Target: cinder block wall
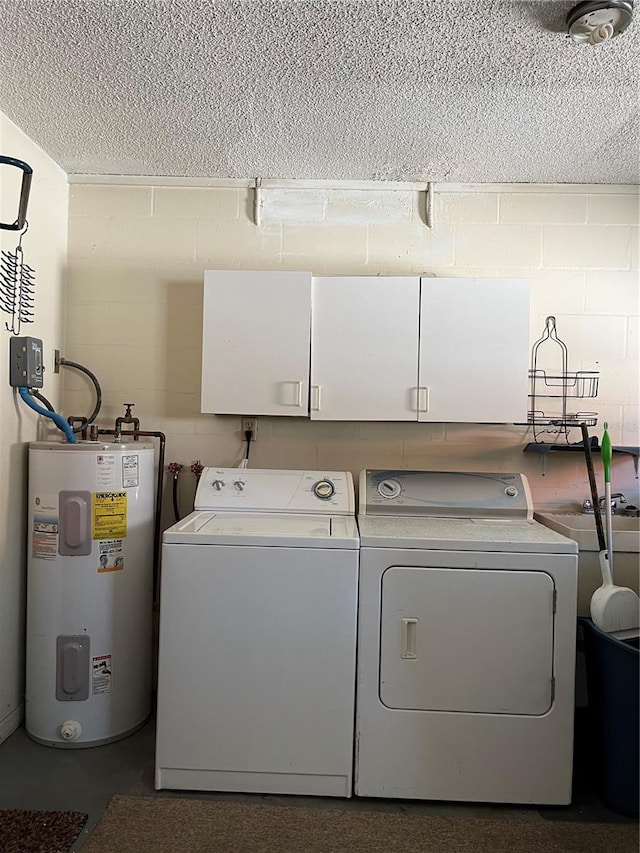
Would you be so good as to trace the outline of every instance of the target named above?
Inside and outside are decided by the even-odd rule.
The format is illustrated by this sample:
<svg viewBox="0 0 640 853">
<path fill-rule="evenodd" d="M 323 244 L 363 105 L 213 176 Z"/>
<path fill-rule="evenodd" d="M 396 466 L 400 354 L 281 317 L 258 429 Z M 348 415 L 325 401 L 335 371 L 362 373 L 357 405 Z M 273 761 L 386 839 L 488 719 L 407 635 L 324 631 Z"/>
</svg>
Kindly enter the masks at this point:
<svg viewBox="0 0 640 853">
<path fill-rule="evenodd" d="M 636 446 L 639 442 L 638 320 L 639 310 L 638 256 L 639 214 L 637 187 L 530 186 L 435 186 L 433 228 L 425 226 L 425 194 L 409 189 L 301 186 L 264 188 L 259 201 L 260 227 L 254 224 L 256 196 L 250 186 L 195 187 L 138 185 L 73 184 L 70 198 L 66 357 L 80 361 L 98 374 L 104 394 L 101 424 L 110 426 L 126 401 L 132 401 L 145 429 L 160 429 L 168 435 L 167 461 L 225 466 L 237 464 L 242 454 L 239 418 L 199 414 L 202 280 L 206 268 L 303 269 L 319 274 L 433 274 L 439 276 L 520 276 L 532 279 L 530 345 L 541 336 L 547 314 L 556 316 L 558 333 L 568 346 L 570 370 L 600 370 L 600 394 L 596 400 L 579 400 L 579 410 L 598 411 L 598 426 L 591 431 L 600 436 L 605 419 L 615 445 Z M 554 452 L 545 459 L 522 450 L 534 438 L 528 427 L 457 424 L 326 423 L 262 417 L 250 460 L 255 467 L 349 469 L 356 475 L 364 467 L 432 468 L 442 470 L 523 471 L 530 479 L 537 508 L 575 508 L 590 493 L 582 455 Z M 84 414 L 93 407 L 90 389 L 82 376 L 65 372 L 64 414 Z M 638 484 L 631 456 L 614 457 L 613 485 L 638 504 Z M 181 501 L 186 513 L 194 491 L 189 473 L 181 479 Z M 573 430 L 569 440 L 580 441 L 580 430 Z M 500 335 L 499 328 L 486 328 L 486 335 Z"/>
</svg>

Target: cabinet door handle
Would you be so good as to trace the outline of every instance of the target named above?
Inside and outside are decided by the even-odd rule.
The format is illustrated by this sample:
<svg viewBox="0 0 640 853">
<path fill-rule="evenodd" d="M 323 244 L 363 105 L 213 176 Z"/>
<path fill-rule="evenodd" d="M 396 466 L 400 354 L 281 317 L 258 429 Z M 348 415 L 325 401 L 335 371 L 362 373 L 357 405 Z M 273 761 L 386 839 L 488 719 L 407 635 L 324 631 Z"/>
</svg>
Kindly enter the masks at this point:
<svg viewBox="0 0 640 853">
<path fill-rule="evenodd" d="M 429 388 L 426 386 L 418 386 L 410 389 L 410 397 L 409 410 L 417 412 L 427 412 L 429 407 Z"/>
<path fill-rule="evenodd" d="M 321 407 L 321 385 L 310 385 L 311 391 L 311 396 L 310 409 L 313 411 L 319 411 Z"/>
<path fill-rule="evenodd" d="M 298 408 L 302 407 L 302 399 L 303 381 L 282 382 L 283 390 L 283 400 L 282 405 L 286 406 L 290 406 Z M 288 399 L 289 395 L 284 390 L 289 386 L 293 386 L 293 394 L 290 403 Z"/>
<path fill-rule="evenodd" d="M 415 618 L 403 618 L 401 621 L 401 659 L 412 660 L 417 659 L 416 644 L 416 637 L 418 620 Z"/>
</svg>

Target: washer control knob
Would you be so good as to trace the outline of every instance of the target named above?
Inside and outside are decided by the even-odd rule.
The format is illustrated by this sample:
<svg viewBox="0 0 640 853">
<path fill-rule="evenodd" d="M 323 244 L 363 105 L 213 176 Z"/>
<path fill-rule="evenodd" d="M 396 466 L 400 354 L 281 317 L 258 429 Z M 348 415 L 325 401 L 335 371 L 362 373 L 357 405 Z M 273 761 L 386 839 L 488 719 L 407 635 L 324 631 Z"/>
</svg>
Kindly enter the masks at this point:
<svg viewBox="0 0 640 853">
<path fill-rule="evenodd" d="M 323 500 L 329 500 L 335 493 L 335 484 L 326 478 L 315 483 L 313 487 L 313 492 L 316 497 Z"/>
<path fill-rule="evenodd" d="M 391 499 L 397 497 L 401 492 L 401 485 L 397 480 L 391 479 L 385 479 L 378 484 L 377 491 L 382 497 Z"/>
<path fill-rule="evenodd" d="M 240 480 L 236 480 L 233 484 L 235 489 L 238 491 L 242 491 L 246 485 L 245 481 Z"/>
<path fill-rule="evenodd" d="M 505 494 L 510 497 L 516 497 L 518 494 L 518 489 L 514 486 L 509 486 L 505 488 Z"/>
<path fill-rule="evenodd" d="M 218 491 L 221 491 L 222 489 L 225 485 L 224 481 L 217 479 L 212 482 L 212 484 L 213 488 Z"/>
</svg>

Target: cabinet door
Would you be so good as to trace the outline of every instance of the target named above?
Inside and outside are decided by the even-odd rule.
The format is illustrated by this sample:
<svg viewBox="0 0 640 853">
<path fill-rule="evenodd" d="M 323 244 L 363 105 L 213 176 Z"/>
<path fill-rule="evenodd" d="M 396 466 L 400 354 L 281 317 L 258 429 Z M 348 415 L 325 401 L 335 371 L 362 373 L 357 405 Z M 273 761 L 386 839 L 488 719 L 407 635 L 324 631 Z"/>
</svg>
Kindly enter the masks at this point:
<svg viewBox="0 0 640 853">
<path fill-rule="evenodd" d="M 443 278 L 422 278 L 421 287 L 419 382 L 421 387 L 419 421 L 493 423 L 526 422 L 527 410 L 529 343 L 529 282 L 523 279 Z"/>
<path fill-rule="evenodd" d="M 311 273 L 302 272 L 206 271 L 204 287 L 202 386 L 201 411 L 219 414 L 307 415 L 310 335 Z"/>
<path fill-rule="evenodd" d="M 413 277 L 314 277 L 312 289 L 311 382 L 310 402 L 311 418 L 321 420 L 417 420 L 417 381 L 419 306 L 419 278 Z"/>
</svg>

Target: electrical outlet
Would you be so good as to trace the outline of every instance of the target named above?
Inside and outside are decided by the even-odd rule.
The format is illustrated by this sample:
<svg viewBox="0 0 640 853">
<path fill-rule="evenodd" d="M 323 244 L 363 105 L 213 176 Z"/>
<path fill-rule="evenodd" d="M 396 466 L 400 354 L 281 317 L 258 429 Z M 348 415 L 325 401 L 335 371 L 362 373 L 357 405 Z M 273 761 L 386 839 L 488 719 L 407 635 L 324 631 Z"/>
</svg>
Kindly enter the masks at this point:
<svg viewBox="0 0 640 853">
<path fill-rule="evenodd" d="M 251 431 L 251 441 L 255 442 L 257 438 L 257 418 L 244 416 L 241 420 L 241 427 L 242 439 L 244 442 L 246 432 Z"/>
</svg>

